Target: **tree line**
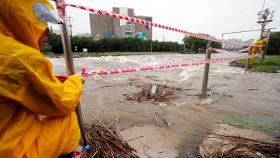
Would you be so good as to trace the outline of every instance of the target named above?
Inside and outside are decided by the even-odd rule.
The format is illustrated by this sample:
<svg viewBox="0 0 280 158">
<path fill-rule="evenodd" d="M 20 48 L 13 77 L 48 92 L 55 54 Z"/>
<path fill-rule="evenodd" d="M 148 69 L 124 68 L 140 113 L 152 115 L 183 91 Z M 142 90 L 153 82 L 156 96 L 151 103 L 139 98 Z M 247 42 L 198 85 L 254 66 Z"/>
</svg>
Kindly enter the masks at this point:
<svg viewBox="0 0 280 158">
<path fill-rule="evenodd" d="M 147 40 L 144 41 L 140 39 L 132 37 L 124 38 L 106 38 L 97 40 L 91 37 L 85 36 L 73 36 L 71 39 L 72 51 L 75 52 L 82 52 L 85 47 L 88 51 L 89 52 L 139 52 L 152 51 L 150 50 L 157 52 L 179 52 L 184 50 L 184 44 L 180 44 L 177 42 L 163 42 Z M 61 39 L 61 35 L 55 35 L 55 34 L 50 37 L 48 44 L 45 47 L 43 51 L 46 52 L 50 51 L 56 53 L 62 53 L 63 51 Z"/>
<path fill-rule="evenodd" d="M 193 52 L 200 52 L 203 50 L 205 50 L 207 45 L 208 41 L 192 37 L 185 37 L 183 40 L 186 45 L 187 50 L 189 50 Z M 280 55 L 280 32 L 271 32 L 267 49 L 267 54 L 270 55 Z M 221 48 L 223 44 L 214 42 L 212 44 L 212 47 L 217 48 Z M 207 36 L 209 36 L 208 34 Z"/>
<path fill-rule="evenodd" d="M 191 52 L 204 52 L 206 49 L 207 45 L 209 41 L 207 40 L 197 38 L 195 37 L 187 36 L 183 38 L 183 43 L 184 41 L 187 50 Z M 222 46 L 222 43 L 212 42 L 212 47 L 214 48 L 218 48 L 219 50 Z M 202 35 L 209 36 L 211 35 L 204 34 Z"/>
<path fill-rule="evenodd" d="M 72 48 L 73 52 L 77 51 L 78 52 L 82 52 L 83 48 L 87 48 L 88 52 L 145 52 L 149 51 L 160 52 L 184 52 L 182 51 L 189 52 L 205 52 L 208 41 L 206 40 L 200 39 L 193 37 L 187 37 L 183 38 L 184 45 L 177 42 L 165 42 L 146 40 L 144 41 L 140 39 L 132 37 L 124 38 L 107 38 L 97 40 L 91 37 L 85 36 L 74 36 L 71 38 Z M 43 51 L 46 52 L 62 53 L 63 51 L 61 39 L 60 35 L 53 34 L 50 38 L 48 44 L 44 47 Z M 270 36 L 268 47 L 267 54 L 280 54 L 280 32 L 272 32 Z M 221 48 L 223 44 L 219 43 L 213 42 L 211 47 L 217 48 Z"/>
<path fill-rule="evenodd" d="M 274 54 L 280 55 L 280 32 L 272 32 L 270 36 L 269 43 L 268 42 L 268 47 L 267 54 L 271 55 Z"/>
</svg>

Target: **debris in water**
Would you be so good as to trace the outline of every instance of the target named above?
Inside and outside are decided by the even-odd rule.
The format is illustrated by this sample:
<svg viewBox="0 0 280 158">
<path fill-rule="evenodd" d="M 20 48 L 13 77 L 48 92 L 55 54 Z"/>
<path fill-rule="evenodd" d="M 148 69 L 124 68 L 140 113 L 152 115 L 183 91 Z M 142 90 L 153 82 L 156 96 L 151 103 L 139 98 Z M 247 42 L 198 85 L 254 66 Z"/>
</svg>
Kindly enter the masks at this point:
<svg viewBox="0 0 280 158">
<path fill-rule="evenodd" d="M 155 94 L 157 90 L 157 85 L 153 84 L 155 85 L 152 85 L 150 92 L 150 94 L 151 96 Z"/>
<path fill-rule="evenodd" d="M 154 120 L 156 125 L 162 127 L 170 127 L 171 126 L 173 122 L 170 120 L 168 120 L 159 114 L 160 113 L 155 112 L 154 115 L 155 113 L 154 118 Z"/>
<path fill-rule="evenodd" d="M 136 155 L 136 151 L 127 144 L 121 136 L 119 132 L 111 125 L 106 126 L 108 125 L 103 124 L 100 122 L 95 122 L 95 123 L 91 125 L 92 126 L 86 128 L 86 135 L 88 142 L 91 146 L 90 153 L 87 157 L 102 158 L 138 158 L 140 157 Z"/>
<path fill-rule="evenodd" d="M 134 77 L 128 77 L 128 81 L 138 81 L 139 79 L 140 78 Z"/>
<path fill-rule="evenodd" d="M 171 101 L 175 98 L 176 98 L 174 94 L 177 91 L 182 91 L 180 90 L 182 89 L 169 87 L 165 85 L 158 85 L 152 84 L 154 85 L 148 84 L 147 85 L 143 85 L 139 88 L 143 89 L 139 92 L 134 94 L 124 94 L 124 95 L 126 98 L 126 100 L 132 100 L 140 102 L 145 101 L 163 102 L 167 102 Z"/>
<path fill-rule="evenodd" d="M 140 136 L 135 138 L 127 140 L 126 141 L 126 142 L 133 141 L 140 138 L 143 138 L 145 136 Z"/>
<path fill-rule="evenodd" d="M 274 140 L 268 136 L 262 133 L 250 130 L 243 129 L 239 129 L 225 124 L 220 124 L 218 130 L 212 131 L 207 132 L 208 136 L 199 147 L 200 153 L 203 158 L 208 158 L 212 157 L 219 158 L 280 158 L 280 140 Z"/>
</svg>

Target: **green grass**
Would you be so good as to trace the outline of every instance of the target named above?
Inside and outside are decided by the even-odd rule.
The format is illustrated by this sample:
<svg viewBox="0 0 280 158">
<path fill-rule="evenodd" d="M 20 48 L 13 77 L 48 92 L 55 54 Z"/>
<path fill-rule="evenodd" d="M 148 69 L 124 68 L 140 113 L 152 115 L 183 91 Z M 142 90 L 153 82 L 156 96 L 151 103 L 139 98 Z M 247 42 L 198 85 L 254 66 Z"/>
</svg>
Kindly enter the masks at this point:
<svg viewBox="0 0 280 158">
<path fill-rule="evenodd" d="M 272 55 L 270 56 L 266 56 L 264 61 L 263 64 L 259 63 L 261 62 L 261 58 L 255 58 L 254 64 L 252 65 L 251 66 L 251 70 L 254 71 L 261 72 L 274 73 L 280 70 L 280 55 Z M 234 61 L 230 64 L 233 66 L 245 67 L 246 63 L 246 59 L 242 60 Z"/>
<path fill-rule="evenodd" d="M 217 118 L 218 120 L 222 121 L 222 123 L 228 124 L 239 128 L 255 130 L 267 133 L 274 136 L 278 136 L 278 134 L 280 131 L 280 129 L 278 125 L 277 120 L 275 120 L 263 117 L 253 116 L 247 116 L 236 114 L 221 114 L 223 115 L 218 115 Z"/>
</svg>

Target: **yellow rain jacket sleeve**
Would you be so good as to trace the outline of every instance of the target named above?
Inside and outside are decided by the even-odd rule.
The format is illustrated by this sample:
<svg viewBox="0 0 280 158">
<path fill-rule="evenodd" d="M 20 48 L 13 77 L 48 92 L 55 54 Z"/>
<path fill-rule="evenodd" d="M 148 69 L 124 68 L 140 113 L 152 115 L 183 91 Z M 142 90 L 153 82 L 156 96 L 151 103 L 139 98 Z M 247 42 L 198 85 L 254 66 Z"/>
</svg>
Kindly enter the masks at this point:
<svg viewBox="0 0 280 158">
<path fill-rule="evenodd" d="M 15 93 L 9 93 L 9 91 L 3 93 L 9 94 L 7 97 L 17 101 L 27 108 L 29 110 L 35 113 L 40 114 L 51 116 L 57 116 L 66 115 L 74 111 L 79 99 L 82 87 L 82 83 L 80 77 L 76 75 L 71 76 L 62 84 L 56 77 L 52 75 L 51 70 L 51 66 L 48 60 L 40 54 L 35 52 L 31 53 L 26 52 L 32 52 L 31 50 L 27 51 L 18 57 L 13 57 L 13 58 L 7 67 L 10 68 L 17 67 L 21 67 L 20 78 L 22 83 L 25 79 L 26 83 L 20 87 Z M 4 84 L 9 86 L 9 80 Z"/>
<path fill-rule="evenodd" d="M 76 75 L 71 76 L 62 84 L 52 73 L 52 67 L 50 62 L 39 51 L 38 41 L 47 27 L 34 15 L 32 6 L 36 3 L 41 3 L 53 9 L 48 0 L 28 0 L 24 1 L 16 0 L 1 0 L 0 3 L 0 103 L 0 158 L 5 157 L 13 158 L 18 157 L 37 158 L 41 157 L 46 158 L 54 158 L 72 151 L 77 147 L 80 137 L 80 133 L 75 112 L 74 111 L 80 96 L 82 87 L 82 80 Z M 49 117 L 43 121 L 38 120 L 38 115 L 46 115 Z"/>
</svg>

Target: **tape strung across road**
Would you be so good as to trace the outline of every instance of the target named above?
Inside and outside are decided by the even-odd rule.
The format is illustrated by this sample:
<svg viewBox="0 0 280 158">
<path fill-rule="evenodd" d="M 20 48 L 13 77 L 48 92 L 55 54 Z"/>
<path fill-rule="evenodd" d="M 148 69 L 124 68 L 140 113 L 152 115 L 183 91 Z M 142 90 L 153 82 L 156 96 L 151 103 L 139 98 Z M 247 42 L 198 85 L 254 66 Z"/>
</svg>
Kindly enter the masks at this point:
<svg viewBox="0 0 280 158">
<path fill-rule="evenodd" d="M 259 54 L 251 55 L 242 55 L 238 54 L 240 55 L 230 57 L 220 58 L 207 59 L 195 60 L 175 62 L 164 64 L 159 64 L 146 66 L 142 66 L 125 68 L 121 68 L 106 70 L 93 71 L 87 72 L 85 68 L 81 70 L 84 77 L 90 77 L 98 75 L 113 75 L 123 73 L 130 73 L 139 71 L 143 71 L 159 69 L 163 69 L 183 67 L 197 65 L 209 64 L 218 63 L 236 60 L 245 59 L 253 57 L 262 56 Z M 248 47 L 244 49 L 235 53 L 238 53 L 244 51 L 248 51 L 249 48 L 253 46 L 253 45 L 235 42 L 234 42 L 227 40 L 219 39 L 212 37 L 190 32 L 185 30 L 179 29 L 172 27 L 155 23 L 141 19 L 122 15 L 101 10 L 91 8 L 83 6 L 71 4 L 64 4 L 64 3 L 60 6 L 63 8 L 66 6 L 68 6 L 84 10 L 102 15 L 111 17 L 123 20 L 126 20 L 135 23 L 152 26 L 152 27 L 156 27 L 168 30 L 185 34 L 185 35 L 194 37 L 210 41 L 222 43 L 230 43 L 244 46 Z M 217 51 L 218 52 L 223 52 L 224 50 L 212 48 L 212 49 Z"/>
<path fill-rule="evenodd" d="M 172 62 L 164 64 L 160 64 L 145 66 L 141 66 L 125 68 L 120 68 L 107 70 L 103 70 L 86 72 L 86 69 L 84 68 L 82 69 L 82 73 L 83 77 L 87 77 L 85 78 L 92 77 L 98 75 L 115 75 L 123 73 L 129 73 L 141 71 L 146 71 L 150 70 L 163 69 L 175 68 L 191 66 L 196 66 L 206 64 L 220 63 L 225 62 L 243 59 L 247 59 L 253 57 L 261 57 L 261 54 L 249 55 L 242 55 L 238 54 L 240 55 L 235 56 L 220 58 L 206 59 L 190 60 L 188 61 Z"/>
<path fill-rule="evenodd" d="M 188 36 L 196 37 L 197 38 L 204 39 L 210 41 L 221 43 L 228 43 L 240 45 L 247 46 L 251 46 L 248 44 L 235 42 L 227 40 L 219 39 L 213 38 L 215 37 L 206 36 L 201 34 L 195 33 L 190 32 L 185 30 L 179 29 L 172 27 L 155 23 L 141 19 L 132 17 L 125 16 L 118 14 L 96 9 L 94 9 L 87 7 L 78 5 L 70 4 L 66 4 L 64 5 L 76 8 L 77 8 L 102 15 L 111 17 L 115 18 L 129 21 L 135 23 L 152 26 L 152 27 L 156 27 L 169 30 L 172 31 L 182 33 Z"/>
</svg>

